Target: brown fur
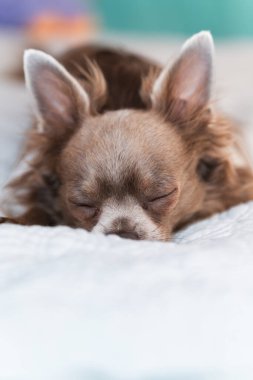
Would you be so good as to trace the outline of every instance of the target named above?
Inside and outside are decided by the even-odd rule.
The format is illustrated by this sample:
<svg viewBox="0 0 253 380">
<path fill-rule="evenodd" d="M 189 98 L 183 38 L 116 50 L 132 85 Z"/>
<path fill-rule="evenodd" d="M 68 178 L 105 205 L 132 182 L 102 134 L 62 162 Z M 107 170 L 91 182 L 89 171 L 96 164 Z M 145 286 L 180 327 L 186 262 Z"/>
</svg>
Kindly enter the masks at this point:
<svg viewBox="0 0 253 380">
<path fill-rule="evenodd" d="M 38 133 L 37 122 L 29 132 L 23 158 L 29 153 L 36 152 L 30 163 L 30 170 L 12 182 L 9 186 L 16 196 L 17 202 L 27 207 L 28 211 L 16 219 L 19 223 L 29 225 L 33 224 L 52 225 L 65 224 L 92 230 L 99 217 L 99 206 L 95 209 L 85 206 L 85 211 L 76 204 L 88 203 L 90 199 L 97 204 L 101 204 L 111 197 L 119 200 L 129 195 L 137 199 L 149 217 L 161 231 L 159 240 L 168 240 L 171 232 L 197 220 L 202 219 L 240 203 L 253 199 L 253 176 L 251 168 L 246 164 L 237 166 L 231 156 L 230 150 L 236 148 L 236 135 L 233 123 L 210 108 L 210 104 L 198 102 L 193 98 L 189 104 L 176 99 L 176 85 L 171 79 L 167 87 L 162 90 L 162 97 L 155 99 L 156 107 L 152 106 L 152 99 L 150 95 L 153 85 L 161 70 L 160 66 L 142 57 L 123 51 L 93 46 L 86 46 L 68 52 L 58 59 L 89 94 L 91 101 L 89 117 L 80 114 L 80 121 L 76 115 L 69 128 L 50 127 L 55 123 L 54 115 L 50 115 L 50 123 L 45 124 L 45 133 Z M 118 144 L 113 162 L 122 162 L 120 178 L 112 181 L 113 171 L 111 145 L 113 138 Z M 153 203 L 146 200 L 156 197 L 164 187 L 163 193 L 172 192 L 169 197 L 159 199 Z M 129 117 L 118 116 L 114 111 L 130 108 Z M 120 225 L 124 225 L 123 237 L 129 229 L 126 221 L 121 219 Z M 75 125 L 87 124 L 87 128 L 71 128 Z M 85 188 L 85 201 L 80 193 L 80 188 Z M 149 238 L 145 233 L 139 232 L 139 238 Z M 134 238 L 135 234 L 130 228 L 129 237 Z M 75 94 L 69 93 L 69 97 L 75 98 Z M 96 174 L 96 181 L 92 176 L 91 172 Z M 74 197 L 73 204 L 68 200 Z M 170 74 L 172 79 L 174 66 Z M 75 103 L 81 102 L 76 98 Z M 9 213 L 9 217 L 16 217 Z"/>
</svg>

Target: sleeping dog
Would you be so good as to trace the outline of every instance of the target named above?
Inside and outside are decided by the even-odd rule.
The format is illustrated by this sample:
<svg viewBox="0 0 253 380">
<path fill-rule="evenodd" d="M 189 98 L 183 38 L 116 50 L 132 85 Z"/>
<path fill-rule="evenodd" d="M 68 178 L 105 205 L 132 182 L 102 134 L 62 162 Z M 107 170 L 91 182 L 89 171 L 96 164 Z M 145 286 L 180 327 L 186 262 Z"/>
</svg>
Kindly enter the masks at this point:
<svg viewBox="0 0 253 380">
<path fill-rule="evenodd" d="M 211 91 L 214 48 L 210 32 L 201 32 L 185 42 L 175 63 L 161 67 L 156 63 L 137 55 L 120 50 L 96 46 L 86 46 L 73 49 L 57 59 L 41 51 L 27 50 L 24 57 L 25 81 L 34 101 L 34 123 L 28 134 L 23 156 L 28 163 L 28 169 L 8 185 L 13 194 L 10 201 L 22 205 L 25 211 L 19 215 L 9 215 L 9 221 L 26 225 L 38 224 L 52 226 L 61 224 L 107 234 L 116 234 L 124 238 L 168 241 L 174 231 L 188 224 L 224 210 L 239 203 L 253 199 L 253 172 L 243 159 L 243 152 L 238 150 L 234 125 L 211 106 Z M 234 153 L 241 156 L 240 165 L 235 162 Z"/>
</svg>

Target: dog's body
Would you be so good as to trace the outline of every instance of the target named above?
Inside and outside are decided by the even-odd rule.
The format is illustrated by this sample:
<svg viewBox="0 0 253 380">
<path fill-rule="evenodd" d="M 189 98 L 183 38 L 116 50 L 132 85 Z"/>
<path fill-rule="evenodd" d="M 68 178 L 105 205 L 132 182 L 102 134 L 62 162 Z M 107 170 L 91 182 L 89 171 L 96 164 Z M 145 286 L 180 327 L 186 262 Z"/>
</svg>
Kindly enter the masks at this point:
<svg viewBox="0 0 253 380">
<path fill-rule="evenodd" d="M 29 134 L 25 155 L 30 157 L 30 169 L 10 184 L 20 203 L 28 208 L 26 212 L 14 220 L 19 223 L 29 225 L 33 224 L 50 225 L 64 224 L 109 234 L 113 233 L 133 239 L 168 240 L 172 232 L 186 224 L 224 210 L 236 204 L 253 199 L 253 176 L 251 168 L 246 164 L 236 165 L 232 153 L 236 148 L 234 128 L 230 121 L 219 115 L 210 107 L 210 89 L 212 78 L 212 41 L 210 35 L 204 32 L 192 38 L 185 44 L 181 54 L 173 66 L 167 66 L 163 69 L 155 63 L 139 56 L 122 51 L 92 46 L 72 50 L 58 59 L 60 63 L 44 53 L 33 51 L 27 51 L 25 63 L 26 80 L 35 99 L 37 110 L 37 118 L 33 129 Z"/>
</svg>

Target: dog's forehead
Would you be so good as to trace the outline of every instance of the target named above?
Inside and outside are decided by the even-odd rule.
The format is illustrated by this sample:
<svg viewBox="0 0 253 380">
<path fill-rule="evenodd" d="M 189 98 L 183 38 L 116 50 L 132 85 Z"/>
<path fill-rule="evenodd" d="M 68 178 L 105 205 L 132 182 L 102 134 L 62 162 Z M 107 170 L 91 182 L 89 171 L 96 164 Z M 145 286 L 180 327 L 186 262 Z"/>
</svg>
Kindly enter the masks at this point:
<svg viewBox="0 0 253 380">
<path fill-rule="evenodd" d="M 92 118 L 85 123 L 79 132 L 75 135 L 73 140 L 68 149 L 74 161 L 72 168 L 76 167 L 83 179 L 83 186 L 93 188 L 95 193 L 98 185 L 103 193 L 108 193 L 112 188 L 120 194 L 132 192 L 136 192 L 141 187 L 146 186 L 158 180 L 160 176 L 167 175 L 170 170 L 165 155 L 171 155 L 170 161 L 176 160 L 176 156 L 171 154 L 168 144 L 172 143 L 175 147 L 179 139 L 174 132 L 168 131 L 168 126 L 154 114 L 148 112 L 140 111 L 125 110 L 109 112 L 97 117 Z M 66 165 L 69 165 L 69 159 L 66 159 Z"/>
<path fill-rule="evenodd" d="M 105 158 L 114 159 L 114 161 L 120 161 L 128 156 L 131 162 L 140 156 L 146 158 L 152 156 L 163 156 L 170 152 L 169 146 L 171 145 L 180 147 L 181 143 L 181 139 L 175 128 L 166 123 L 157 113 L 138 110 L 120 110 L 118 111 L 111 111 L 97 117 L 89 119 L 83 126 L 80 131 L 79 136 L 77 136 L 78 143 L 84 144 L 87 155 L 103 154 Z"/>
<path fill-rule="evenodd" d="M 106 140 L 108 136 L 110 142 L 121 144 L 123 139 L 125 144 L 130 139 L 132 144 L 134 140 L 140 138 L 140 140 L 147 140 L 155 136 L 158 141 L 163 134 L 170 134 L 163 121 L 156 113 L 139 110 L 119 110 L 115 111 L 110 111 L 96 117 L 89 119 L 83 126 L 81 133 L 85 135 L 88 134 L 89 137 L 94 136 L 100 137 Z"/>
</svg>

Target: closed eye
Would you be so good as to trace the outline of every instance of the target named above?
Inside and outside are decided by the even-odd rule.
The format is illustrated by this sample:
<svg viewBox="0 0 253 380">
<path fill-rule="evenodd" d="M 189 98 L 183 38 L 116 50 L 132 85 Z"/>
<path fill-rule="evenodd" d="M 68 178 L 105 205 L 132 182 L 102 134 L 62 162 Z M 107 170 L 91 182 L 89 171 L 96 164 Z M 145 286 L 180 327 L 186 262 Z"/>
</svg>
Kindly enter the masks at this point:
<svg viewBox="0 0 253 380">
<path fill-rule="evenodd" d="M 78 210 L 84 214 L 85 214 L 85 216 L 89 218 L 94 217 L 98 214 L 99 210 L 96 205 L 86 202 L 79 202 L 75 200 L 70 200 L 70 204 L 71 202 L 72 206 L 74 206 L 76 210 Z"/>
<path fill-rule="evenodd" d="M 80 207 L 83 207 L 92 208 L 96 206 L 88 200 L 87 201 L 85 200 L 86 201 L 81 201 L 77 199 L 70 198 L 69 201 L 72 205 Z"/>
<path fill-rule="evenodd" d="M 169 192 L 156 197 L 149 200 L 150 203 L 155 202 L 160 200 L 164 200 L 162 199 L 167 200 L 165 199 L 171 196 L 175 193 L 176 193 L 177 189 L 177 187 L 176 187 L 171 191 Z"/>
<path fill-rule="evenodd" d="M 75 206 L 80 207 L 88 208 L 93 209 L 91 208 L 96 208 L 94 205 L 85 203 L 72 202 Z"/>
</svg>

